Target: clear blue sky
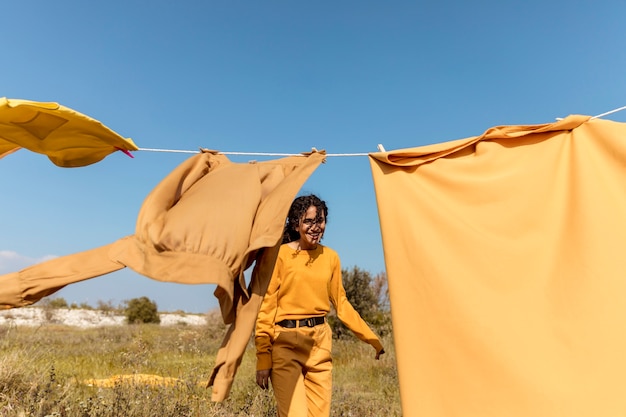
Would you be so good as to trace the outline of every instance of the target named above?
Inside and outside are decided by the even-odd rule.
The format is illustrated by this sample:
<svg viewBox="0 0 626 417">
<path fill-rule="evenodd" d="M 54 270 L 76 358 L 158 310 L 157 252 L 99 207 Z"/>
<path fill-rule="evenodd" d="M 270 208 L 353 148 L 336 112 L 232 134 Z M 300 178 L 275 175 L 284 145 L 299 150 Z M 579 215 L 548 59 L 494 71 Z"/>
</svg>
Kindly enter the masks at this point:
<svg viewBox="0 0 626 417">
<path fill-rule="evenodd" d="M 0 74 L 0 96 L 39 101 L 54 101 L 93 117 L 143 148 L 197 150 L 200 146 L 222 151 L 299 153 L 315 147 L 333 153 L 375 152 L 379 142 L 389 151 L 477 135 L 493 125 L 546 123 L 569 114 L 595 115 L 626 105 L 626 55 L 624 51 L 626 3 L 622 1 L 441 1 L 437 2 L 323 1 L 102 1 L 9 1 L 2 6 L 3 34 Z M 98 247 L 133 233 L 137 213 L 144 198 L 163 177 L 190 155 L 136 152 L 133 160 L 118 152 L 86 168 L 64 169 L 54 166 L 46 157 L 23 150 L 0 160 L 0 273 L 11 272 L 50 256 L 60 256 Z M 331 158 L 315 172 L 302 191 L 317 193 L 331 205 L 325 243 L 339 251 L 344 267 L 358 266 L 375 274 L 385 269 L 373 184 L 367 157 Z M 126 270 L 67 287 L 57 294 L 70 302 L 119 301 L 145 295 L 155 300 L 161 310 L 206 311 L 216 306 L 212 285 L 192 286 L 156 282 Z M 626 122 L 626 111 L 607 118 Z M 231 157 L 232 161 L 243 162 L 257 157 Z"/>
</svg>

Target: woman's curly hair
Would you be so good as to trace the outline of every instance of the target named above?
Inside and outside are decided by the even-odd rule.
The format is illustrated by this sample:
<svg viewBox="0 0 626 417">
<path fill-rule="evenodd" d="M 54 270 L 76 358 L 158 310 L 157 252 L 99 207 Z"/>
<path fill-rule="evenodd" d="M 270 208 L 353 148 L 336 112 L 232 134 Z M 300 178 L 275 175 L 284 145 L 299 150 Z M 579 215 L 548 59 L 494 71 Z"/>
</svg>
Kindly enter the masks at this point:
<svg viewBox="0 0 626 417">
<path fill-rule="evenodd" d="M 318 197 L 314 195 L 306 195 L 295 198 L 289 210 L 284 230 L 282 243 L 288 243 L 293 241 L 297 241 L 300 237 L 298 230 L 300 221 L 310 206 L 315 206 L 319 217 L 322 212 L 327 222 L 328 217 L 328 209 L 326 203 Z"/>
</svg>

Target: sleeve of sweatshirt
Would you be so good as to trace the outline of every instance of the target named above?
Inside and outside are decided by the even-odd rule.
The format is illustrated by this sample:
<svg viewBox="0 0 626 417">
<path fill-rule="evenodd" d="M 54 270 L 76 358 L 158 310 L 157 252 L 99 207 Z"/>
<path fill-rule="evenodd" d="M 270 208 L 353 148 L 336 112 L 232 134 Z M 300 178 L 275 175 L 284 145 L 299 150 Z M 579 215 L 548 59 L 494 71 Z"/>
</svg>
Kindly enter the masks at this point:
<svg viewBox="0 0 626 417">
<path fill-rule="evenodd" d="M 380 340 L 361 317 L 351 304 L 347 298 L 345 290 L 343 286 L 341 268 L 339 257 L 336 255 L 336 259 L 333 263 L 333 272 L 331 277 L 329 290 L 331 300 L 337 312 L 338 317 L 344 325 L 346 325 L 359 339 L 371 345 L 379 353 L 383 350 L 383 346 Z"/>
<path fill-rule="evenodd" d="M 280 287 L 280 278 L 281 262 L 280 257 L 277 260 L 268 288 L 264 297 L 257 317 L 255 333 L 255 343 L 257 355 L 257 370 L 264 370 L 272 368 L 272 360 L 271 356 L 272 346 L 274 339 L 274 323 L 276 315 L 278 299 L 278 291 Z"/>
</svg>

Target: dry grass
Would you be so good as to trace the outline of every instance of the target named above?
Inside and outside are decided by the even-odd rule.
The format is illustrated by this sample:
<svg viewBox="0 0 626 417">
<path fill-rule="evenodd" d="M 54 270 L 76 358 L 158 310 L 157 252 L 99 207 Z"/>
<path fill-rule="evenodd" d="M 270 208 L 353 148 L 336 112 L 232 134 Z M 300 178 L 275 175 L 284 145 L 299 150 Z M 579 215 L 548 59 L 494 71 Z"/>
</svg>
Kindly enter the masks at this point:
<svg viewBox="0 0 626 417">
<path fill-rule="evenodd" d="M 225 330 L 218 320 L 210 320 L 207 326 L 175 326 L 141 325 L 83 329 L 54 325 L 35 327 L 0 327 L 0 416 L 68 417 L 227 416 L 276 416 L 272 394 L 259 389 L 254 382 L 254 348 L 249 345 L 228 399 L 222 403 L 212 403 L 206 383 Z M 394 352 L 391 339 L 384 340 L 388 353 L 379 361 L 374 361 L 372 348 L 353 339 L 334 341 L 334 373 L 333 416 L 401 416 Z M 93 381 L 109 379 L 108 386 Z"/>
</svg>

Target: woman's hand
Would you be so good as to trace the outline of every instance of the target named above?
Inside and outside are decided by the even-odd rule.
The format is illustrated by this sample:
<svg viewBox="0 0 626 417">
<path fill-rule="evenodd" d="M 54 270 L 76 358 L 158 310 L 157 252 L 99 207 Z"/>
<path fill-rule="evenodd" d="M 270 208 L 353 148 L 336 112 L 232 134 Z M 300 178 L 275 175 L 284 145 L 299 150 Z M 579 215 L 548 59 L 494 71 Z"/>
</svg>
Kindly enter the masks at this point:
<svg viewBox="0 0 626 417">
<path fill-rule="evenodd" d="M 266 370 L 258 370 L 256 374 L 256 381 L 257 385 L 261 387 L 262 389 L 266 389 L 269 388 L 269 381 L 271 372 L 271 368 Z"/>
<path fill-rule="evenodd" d="M 378 360 L 379 360 L 380 356 L 385 353 L 384 349 L 383 349 L 379 352 L 377 352 L 375 359 Z M 258 377 L 257 375 L 257 379 L 258 381 Z"/>
</svg>

